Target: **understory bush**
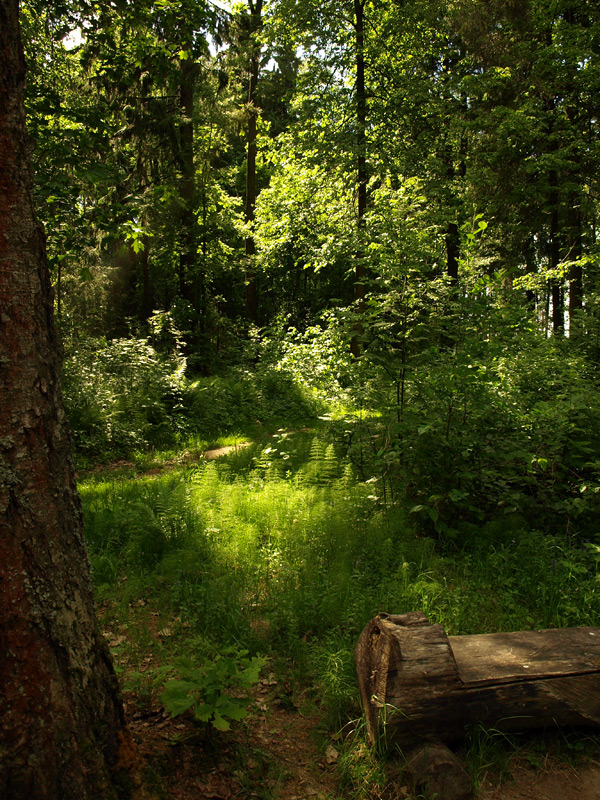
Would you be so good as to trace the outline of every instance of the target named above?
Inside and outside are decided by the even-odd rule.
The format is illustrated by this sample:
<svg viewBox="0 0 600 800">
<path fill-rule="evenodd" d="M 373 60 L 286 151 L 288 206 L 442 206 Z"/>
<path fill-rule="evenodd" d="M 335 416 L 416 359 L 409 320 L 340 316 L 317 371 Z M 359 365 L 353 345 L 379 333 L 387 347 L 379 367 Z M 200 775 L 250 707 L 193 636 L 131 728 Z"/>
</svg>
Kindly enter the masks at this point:
<svg viewBox="0 0 600 800">
<path fill-rule="evenodd" d="M 519 347 L 500 349 L 491 342 L 437 353 L 420 354 L 402 369 L 402 387 L 388 381 L 388 409 L 361 433 L 358 420 L 353 422 L 353 458 L 371 461 L 365 472 L 379 477 L 390 494 L 405 501 L 422 530 L 462 546 L 480 534 L 481 528 L 492 520 L 501 521 L 507 535 L 524 520 L 528 527 L 546 526 L 550 531 L 588 538 L 598 537 L 597 521 L 600 510 L 600 408 L 597 378 L 583 356 L 569 342 L 533 338 L 520 340 Z"/>
<path fill-rule="evenodd" d="M 318 395 L 286 369 L 268 362 L 252 368 L 231 368 L 225 376 L 191 379 L 186 372 L 186 361 L 176 347 L 169 353 L 158 352 L 146 337 L 108 340 L 102 339 L 87 339 L 71 347 L 64 368 L 64 389 L 66 410 L 72 427 L 77 451 L 100 461 L 107 456 L 124 455 L 136 450 L 169 447 L 191 434 L 199 434 L 207 440 L 224 433 L 246 433 L 286 425 L 300 425 L 322 413 L 325 407 Z"/>
<path fill-rule="evenodd" d="M 231 368 L 227 374 L 194 380 L 186 386 L 184 404 L 192 426 L 210 436 L 227 431 L 247 431 L 265 426 L 269 428 L 301 424 L 313 419 L 324 410 L 324 405 L 317 395 L 299 381 L 288 371 L 267 363 L 254 368 Z"/>
<path fill-rule="evenodd" d="M 73 430 L 76 450 L 99 457 L 102 452 L 117 454 L 146 446 L 164 446 L 173 442 L 178 431 L 183 427 L 182 402 L 185 383 L 185 360 L 175 351 L 169 355 L 159 354 L 146 338 L 131 338 L 109 340 L 87 338 L 71 346 L 65 360 L 63 381 L 66 411 Z"/>
</svg>

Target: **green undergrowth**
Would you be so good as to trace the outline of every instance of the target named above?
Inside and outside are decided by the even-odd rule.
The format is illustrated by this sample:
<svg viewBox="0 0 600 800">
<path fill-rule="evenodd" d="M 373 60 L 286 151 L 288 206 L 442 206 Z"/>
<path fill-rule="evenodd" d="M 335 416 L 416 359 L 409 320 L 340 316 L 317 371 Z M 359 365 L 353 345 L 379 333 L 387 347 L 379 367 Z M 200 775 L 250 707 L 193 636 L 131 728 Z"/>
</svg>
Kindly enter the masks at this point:
<svg viewBox="0 0 600 800">
<path fill-rule="evenodd" d="M 73 432 L 74 445 L 79 465 L 83 468 L 124 458 L 131 459 L 133 453 L 181 451 L 199 439 L 207 444 L 223 436 L 256 437 L 285 425 L 298 427 L 313 423 L 326 407 L 317 390 L 300 381 L 290 370 L 271 363 L 228 365 L 227 372 L 204 377 L 191 374 L 178 344 L 166 352 L 157 349 L 148 338 L 132 337 L 125 339 L 88 339 L 69 343 L 64 368 L 64 389 L 66 410 Z"/>
<path fill-rule="evenodd" d="M 499 539 L 496 525 L 481 526 L 478 539 L 461 548 L 450 548 L 414 530 L 413 516 L 399 504 L 383 503 L 373 482 L 358 480 L 355 468 L 326 437 L 301 432 L 280 435 L 263 444 L 241 448 L 220 459 L 187 466 L 177 465 L 165 472 L 127 477 L 104 473 L 91 473 L 80 483 L 86 534 L 98 599 L 110 619 L 125 625 L 132 615 L 148 613 L 148 608 L 160 610 L 160 625 L 171 632 L 157 659 L 172 659 L 187 636 L 201 637 L 210 653 L 233 645 L 274 659 L 298 684 L 309 688 L 325 713 L 330 728 L 340 727 L 359 713 L 353 668 L 353 650 L 364 624 L 380 611 L 397 613 L 420 609 L 452 634 L 597 624 L 600 605 L 595 553 L 578 540 L 515 527 Z M 151 640 L 136 643 L 130 634 L 126 646 L 142 651 Z"/>
</svg>

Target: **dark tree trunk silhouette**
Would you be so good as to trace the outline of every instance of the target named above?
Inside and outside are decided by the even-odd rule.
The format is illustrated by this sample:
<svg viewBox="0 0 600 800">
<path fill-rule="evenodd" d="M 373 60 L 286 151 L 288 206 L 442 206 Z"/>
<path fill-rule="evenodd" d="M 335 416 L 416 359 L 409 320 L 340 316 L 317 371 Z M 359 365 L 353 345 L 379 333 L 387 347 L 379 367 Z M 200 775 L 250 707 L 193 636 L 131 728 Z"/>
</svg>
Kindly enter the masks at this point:
<svg viewBox="0 0 600 800">
<path fill-rule="evenodd" d="M 448 226 L 445 239 L 447 262 L 447 274 L 450 281 L 453 286 L 457 283 L 459 270 L 460 244 L 459 225 L 455 222 L 450 222 Z"/>
<path fill-rule="evenodd" d="M 250 15 L 250 54 L 248 96 L 247 137 L 245 220 L 247 224 L 251 224 L 255 218 L 255 209 L 257 194 L 257 184 L 256 180 L 257 130 L 258 109 L 256 101 L 260 64 L 260 49 L 254 38 L 262 23 L 262 12 L 263 0 L 248 0 Z M 255 242 L 252 234 L 247 234 L 245 241 L 245 252 L 247 261 L 246 274 L 246 314 L 248 321 L 258 323 L 258 284 L 254 262 L 255 252 Z"/>
<path fill-rule="evenodd" d="M 549 250 L 549 266 L 551 270 L 557 270 L 560 263 L 560 235 L 559 212 L 558 183 L 558 177 L 555 170 L 550 170 L 550 184 L 549 203 L 550 207 Z M 550 282 L 551 288 L 552 310 L 552 328 L 555 335 L 564 333 L 564 313 L 562 287 L 558 277 L 553 275 Z"/>
<path fill-rule="evenodd" d="M 572 195 L 569 207 L 569 247 L 568 260 L 575 262 L 569 269 L 569 307 L 570 331 L 573 333 L 577 313 L 583 309 L 583 272 L 581 264 L 578 260 L 582 255 L 582 227 L 580 203 L 582 199 L 577 195 Z"/>
<path fill-rule="evenodd" d="M 180 191 L 182 204 L 181 213 L 181 239 L 179 259 L 179 294 L 191 302 L 194 296 L 194 271 L 197 247 L 197 223 L 195 207 L 194 119 L 194 99 L 196 68 L 192 55 L 192 46 L 191 42 L 186 45 L 187 58 L 180 58 L 180 102 L 182 118 L 179 130 L 180 166 L 181 172 Z"/>
<path fill-rule="evenodd" d="M 354 15 L 356 62 L 356 117 L 357 131 L 356 136 L 357 158 L 357 225 L 358 247 L 355 257 L 354 299 L 357 313 L 361 316 L 364 311 L 366 291 L 366 275 L 364 245 L 365 217 L 367 209 L 367 198 L 368 177 L 366 132 L 367 118 L 367 99 L 365 74 L 364 33 L 365 26 L 364 13 L 364 0 L 354 0 Z M 354 356 L 359 356 L 361 352 L 360 338 L 363 332 L 363 325 L 359 322 L 356 327 L 356 332 L 351 343 L 351 351 Z"/>
</svg>

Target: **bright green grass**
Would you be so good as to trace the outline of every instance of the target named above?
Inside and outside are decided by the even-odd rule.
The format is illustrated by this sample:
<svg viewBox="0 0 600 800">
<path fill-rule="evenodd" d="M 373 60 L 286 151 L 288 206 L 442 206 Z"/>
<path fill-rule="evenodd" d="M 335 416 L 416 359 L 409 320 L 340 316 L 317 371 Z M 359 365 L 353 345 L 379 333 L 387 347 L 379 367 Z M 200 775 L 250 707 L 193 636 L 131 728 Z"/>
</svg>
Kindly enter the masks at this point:
<svg viewBox="0 0 600 800">
<path fill-rule="evenodd" d="M 596 566 L 587 549 L 536 531 L 484 526 L 463 550 L 443 551 L 434 540 L 416 535 L 403 508 L 385 506 L 376 482 L 358 483 L 350 465 L 338 457 L 332 444 L 306 433 L 285 434 L 215 461 L 191 467 L 177 466 L 162 474 L 136 476 L 92 475 L 79 485 L 83 502 L 86 534 L 98 597 L 122 623 L 144 599 L 161 612 L 161 623 L 178 629 L 181 636 L 200 636 L 216 648 L 234 644 L 269 655 L 293 671 L 295 679 L 314 687 L 332 725 L 340 725 L 357 712 L 352 650 L 365 623 L 380 611 L 398 613 L 420 609 L 452 634 L 549 627 L 599 624 L 600 592 Z"/>
</svg>

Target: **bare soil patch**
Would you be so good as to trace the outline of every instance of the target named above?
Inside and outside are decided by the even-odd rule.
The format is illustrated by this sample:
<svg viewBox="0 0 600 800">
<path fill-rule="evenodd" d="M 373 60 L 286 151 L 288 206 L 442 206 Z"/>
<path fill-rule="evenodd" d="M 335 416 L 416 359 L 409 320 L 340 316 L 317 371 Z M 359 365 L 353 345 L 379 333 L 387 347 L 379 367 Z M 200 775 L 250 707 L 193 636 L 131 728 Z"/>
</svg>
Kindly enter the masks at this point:
<svg viewBox="0 0 600 800">
<path fill-rule="evenodd" d="M 213 460 L 245 448 L 250 446 L 251 442 L 245 441 L 246 442 L 241 442 L 235 445 L 230 445 L 204 451 L 203 455 L 206 460 Z"/>
<path fill-rule="evenodd" d="M 323 800 L 337 796 L 336 786 L 335 763 L 329 763 L 331 750 L 326 754 L 319 748 L 315 734 L 319 721 L 318 717 L 304 717 L 296 709 L 288 710 L 282 707 L 271 677 L 259 684 L 251 715 L 237 729 L 226 733 L 214 734 L 201 730 L 191 719 L 172 719 L 157 707 L 141 710 L 134 707 L 132 698 L 125 704 L 130 728 L 143 762 L 150 767 L 150 783 L 157 782 L 166 800 L 229 800 L 233 798 L 278 798 L 285 800 Z"/>
<path fill-rule="evenodd" d="M 594 764 L 585 765 L 577 769 L 571 766 L 550 763 L 539 771 L 519 764 L 512 769 L 512 781 L 498 786 L 491 785 L 488 780 L 477 796 L 477 800 L 600 800 L 600 765 Z"/>
</svg>

